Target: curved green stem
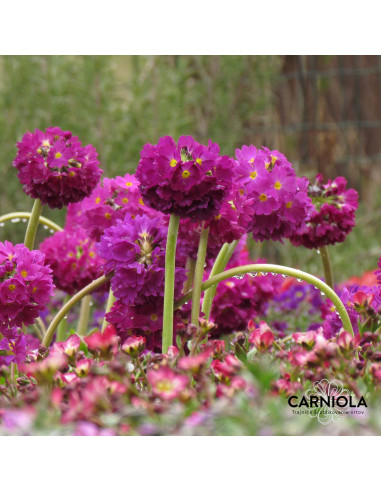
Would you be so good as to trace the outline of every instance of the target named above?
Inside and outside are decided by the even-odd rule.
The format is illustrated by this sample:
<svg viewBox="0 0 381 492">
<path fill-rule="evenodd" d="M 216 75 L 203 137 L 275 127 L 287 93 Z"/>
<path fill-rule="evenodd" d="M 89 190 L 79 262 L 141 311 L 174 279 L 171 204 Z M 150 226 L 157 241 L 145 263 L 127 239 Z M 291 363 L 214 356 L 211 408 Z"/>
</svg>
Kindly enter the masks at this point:
<svg viewBox="0 0 381 492">
<path fill-rule="evenodd" d="M 165 265 L 165 282 L 164 295 L 163 318 L 162 343 L 162 350 L 163 354 L 167 353 L 169 346 L 171 346 L 173 342 L 173 320 L 175 273 L 176 246 L 180 217 L 171 214 L 168 228 L 166 248 Z"/>
<path fill-rule="evenodd" d="M 332 266 L 330 258 L 329 251 L 327 246 L 324 246 L 320 248 L 319 249 L 323 265 L 325 282 L 333 289 L 334 287 L 334 279 Z"/>
<path fill-rule="evenodd" d="M 80 336 L 85 336 L 87 332 L 91 308 L 91 304 L 92 296 L 90 295 L 86 295 L 81 301 L 81 305 L 79 318 L 77 328 L 77 334 Z"/>
<path fill-rule="evenodd" d="M 109 281 L 112 275 L 103 275 L 89 284 L 71 298 L 59 311 L 56 315 L 51 322 L 43 339 L 42 344 L 43 346 L 48 347 L 50 344 L 57 328 L 61 321 L 70 310 L 83 298 L 87 295 L 90 294 L 101 286 Z"/>
<path fill-rule="evenodd" d="M 210 276 L 211 277 L 224 271 L 231 257 L 234 252 L 239 241 L 237 240 L 230 243 L 225 243 L 222 247 L 216 259 L 211 271 Z M 202 306 L 202 311 L 204 314 L 206 320 L 209 320 L 212 305 L 217 288 L 217 284 L 209 288 L 205 293 Z"/>
<path fill-rule="evenodd" d="M 33 250 L 34 246 L 35 239 L 39 223 L 39 219 L 42 211 L 43 205 L 40 199 L 36 199 L 33 206 L 32 210 L 27 227 L 25 237 L 24 244 L 29 250 Z"/>
<path fill-rule="evenodd" d="M 30 219 L 32 213 L 28 212 L 12 212 L 14 213 L 10 213 L 0 216 L 0 224 L 9 221 L 18 221 L 21 219 Z M 46 226 L 50 229 L 54 230 L 55 231 L 61 231 L 64 229 L 63 228 L 59 226 L 59 225 L 47 218 L 40 215 L 39 219 L 39 223 Z"/>
<path fill-rule="evenodd" d="M 203 228 L 201 233 L 200 238 L 197 257 L 196 264 L 192 297 L 191 322 L 194 325 L 198 327 L 199 323 L 200 306 L 200 302 L 202 290 L 202 283 L 205 265 L 205 262 L 207 247 L 209 232 L 209 228 Z"/>
<path fill-rule="evenodd" d="M 325 283 L 316 277 L 300 270 L 278 265 L 266 264 L 251 264 L 230 269 L 223 272 L 210 278 L 202 284 L 202 290 L 205 290 L 218 283 L 235 276 L 244 275 L 253 272 L 269 272 L 289 276 L 303 280 L 315 286 L 332 301 L 342 321 L 344 329 L 353 335 L 353 330 L 350 319 L 345 307 L 340 299 L 334 291 Z M 177 301 L 175 305 L 175 310 L 183 304 L 191 299 L 192 295 L 192 291 L 190 291 Z"/>
<path fill-rule="evenodd" d="M 108 322 L 106 319 L 106 314 L 110 312 L 113 305 L 116 300 L 116 299 L 112 290 L 111 285 L 110 288 L 107 303 L 105 312 L 105 316 L 103 320 L 102 327 L 102 331 L 103 333 L 108 324 Z"/>
</svg>

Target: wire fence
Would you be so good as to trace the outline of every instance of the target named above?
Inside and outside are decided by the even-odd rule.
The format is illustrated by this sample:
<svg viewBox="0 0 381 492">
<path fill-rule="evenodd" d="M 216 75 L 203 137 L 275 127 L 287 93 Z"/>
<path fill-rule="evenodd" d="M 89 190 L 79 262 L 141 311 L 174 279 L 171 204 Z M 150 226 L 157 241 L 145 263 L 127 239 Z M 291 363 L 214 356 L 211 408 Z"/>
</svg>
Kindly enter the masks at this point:
<svg viewBox="0 0 381 492">
<path fill-rule="evenodd" d="M 320 56 L 283 56 L 279 72 L 273 82 L 274 101 L 272 110 L 263 124 L 251 128 L 254 134 L 273 144 L 275 135 L 277 145 L 303 170 L 318 171 L 331 178 L 338 174 L 346 175 L 351 185 L 359 190 L 363 200 L 371 207 L 377 199 L 381 182 L 381 56 Z"/>
</svg>

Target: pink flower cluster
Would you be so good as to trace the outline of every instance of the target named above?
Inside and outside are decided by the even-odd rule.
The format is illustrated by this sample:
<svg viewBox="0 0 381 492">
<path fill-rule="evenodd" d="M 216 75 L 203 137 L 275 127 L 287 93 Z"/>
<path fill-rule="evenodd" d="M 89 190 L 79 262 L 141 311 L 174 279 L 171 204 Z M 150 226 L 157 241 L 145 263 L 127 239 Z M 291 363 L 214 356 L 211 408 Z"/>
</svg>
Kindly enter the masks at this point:
<svg viewBox="0 0 381 492">
<path fill-rule="evenodd" d="M 223 201 L 229 193 L 234 167 L 231 159 L 227 156 L 220 156 L 218 145 L 210 142 L 207 147 L 198 143 L 190 136 L 181 136 L 177 144 L 170 136 L 159 138 L 158 144 L 154 145 L 147 143 L 143 148 L 136 175 L 141 184 L 140 188 L 144 201 L 153 208 L 166 214 L 172 214 L 197 220 L 209 220 L 219 213 Z"/>
<path fill-rule="evenodd" d="M 31 251 L 22 244 L 11 245 L 13 244 L 5 240 L 5 243 L 0 243 L 0 330 L 3 334 L 7 334 L 23 324 L 27 326 L 33 323 L 40 313 L 45 307 L 53 293 L 53 283 L 51 273 L 51 269 L 45 265 L 45 256 L 39 251 Z"/>
<path fill-rule="evenodd" d="M 139 190 L 139 183 L 134 175 L 127 174 L 112 179 L 106 178 L 94 189 L 90 196 L 86 198 L 79 203 L 69 205 L 66 223 L 72 227 L 82 226 L 93 240 L 99 241 L 105 230 L 114 225 L 118 219 L 123 220 L 127 212 L 133 217 L 144 214 L 149 215 L 158 214 L 145 205 Z"/>
<path fill-rule="evenodd" d="M 299 228 L 290 238 L 292 243 L 296 246 L 302 245 L 307 248 L 317 248 L 328 245 L 343 242 L 348 234 L 352 230 L 355 225 L 355 213 L 358 206 L 358 194 L 356 190 L 352 189 L 347 189 L 347 180 L 343 177 L 338 177 L 332 181 L 330 179 L 325 185 L 323 182 L 323 176 L 318 174 L 314 183 L 310 184 L 308 188 L 308 193 L 312 200 L 313 208 L 310 218 L 304 223 Z"/>
<path fill-rule="evenodd" d="M 42 202 L 52 208 L 59 208 L 70 203 L 78 202 L 90 194 L 99 181 L 102 171 L 99 166 L 96 149 L 90 145 L 83 147 L 77 136 L 72 136 L 71 132 L 63 131 L 57 127 L 49 127 L 46 131 L 36 130 L 33 133 L 29 132 L 24 135 L 21 141 L 17 143 L 18 153 L 12 165 L 18 169 L 18 176 L 25 192 L 33 198 L 39 198 Z"/>
<path fill-rule="evenodd" d="M 266 240 L 281 240 L 290 237 L 309 217 L 311 206 L 311 201 L 307 194 L 308 179 L 297 177 L 293 168 L 284 155 L 275 150 L 271 151 L 266 148 L 258 149 L 252 145 L 236 149 L 236 180 L 240 188 L 241 194 L 252 200 L 252 220 L 249 228 L 255 240 L 261 241 Z"/>
<path fill-rule="evenodd" d="M 41 244 L 40 249 L 45 256 L 45 262 L 52 269 L 53 275 L 53 279 L 55 286 L 70 295 L 72 295 L 100 276 L 100 271 L 104 261 L 98 254 L 96 248 L 96 244 L 93 240 L 89 238 L 85 230 L 79 227 L 73 228 L 65 227 L 63 231 L 57 232 L 53 235 L 45 239 Z"/>
</svg>

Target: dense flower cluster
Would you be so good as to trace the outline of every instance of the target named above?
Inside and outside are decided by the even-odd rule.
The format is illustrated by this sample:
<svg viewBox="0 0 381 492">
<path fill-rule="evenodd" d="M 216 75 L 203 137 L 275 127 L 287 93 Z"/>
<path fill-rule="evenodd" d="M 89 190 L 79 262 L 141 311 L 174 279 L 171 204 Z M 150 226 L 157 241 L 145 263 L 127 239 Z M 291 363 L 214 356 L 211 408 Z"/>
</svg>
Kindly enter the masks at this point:
<svg viewBox="0 0 381 492">
<path fill-rule="evenodd" d="M 117 220 L 115 225 L 107 229 L 101 239 L 98 250 L 101 257 L 106 260 L 104 269 L 106 273 L 114 272 L 111 283 L 115 296 L 124 304 L 128 306 L 150 303 L 156 304 L 161 301 L 164 293 L 164 277 L 166 230 L 160 217 L 150 218 L 145 215 L 133 217 L 126 213 L 124 220 Z M 177 295 L 181 289 L 185 276 L 183 268 L 178 268 L 176 273 Z"/>
<path fill-rule="evenodd" d="M 57 127 L 49 127 L 46 131 L 36 130 L 33 133 L 29 132 L 24 135 L 21 141 L 17 143 L 18 152 L 13 164 L 18 170 L 18 176 L 25 192 L 33 198 L 39 198 L 45 204 L 52 208 L 61 208 L 65 205 L 79 201 L 88 196 L 99 181 L 102 171 L 99 166 L 96 149 L 90 145 L 83 147 L 77 136 L 72 136 L 71 132 L 63 131 Z"/>
<path fill-rule="evenodd" d="M 210 142 L 207 147 L 198 143 L 190 136 L 184 136 L 180 137 L 177 144 L 170 136 L 159 138 L 158 145 L 147 143 L 143 148 L 136 175 L 141 184 L 140 188 L 144 201 L 153 208 L 166 214 L 172 214 L 197 220 L 208 220 L 219 214 L 222 202 L 229 192 L 233 173 L 233 162 L 228 156 L 219 156 L 219 146 Z"/>
<path fill-rule="evenodd" d="M 217 337 L 224 334 L 245 330 L 249 321 L 265 314 L 268 301 L 274 297 L 279 291 L 283 280 L 281 276 L 263 273 L 253 273 L 238 278 L 234 278 L 221 282 L 218 286 L 212 309 L 211 316 L 219 329 L 213 331 L 213 336 Z M 244 258 L 247 258 L 247 252 L 243 251 L 239 258 L 237 263 L 241 263 Z M 258 259 L 257 263 L 264 263 L 265 259 Z"/>
<path fill-rule="evenodd" d="M 271 152 L 268 148 L 258 149 L 252 145 L 236 149 L 236 180 L 240 187 L 242 194 L 246 194 L 252 201 L 253 214 L 250 229 L 254 238 L 259 241 L 268 240 L 281 240 L 290 237 L 309 217 L 311 206 L 311 201 L 307 194 L 308 179 L 297 177 L 293 168 L 284 155 L 275 150 Z"/>
<path fill-rule="evenodd" d="M 40 250 L 44 253 L 46 260 L 46 264 L 50 266 L 53 272 L 53 280 L 56 287 L 71 295 L 72 295 L 100 276 L 100 270 L 105 261 L 98 254 L 96 248 L 96 243 L 88 237 L 86 231 L 80 227 L 72 228 L 65 227 L 63 231 L 57 232 L 43 241 L 40 246 Z"/>
<path fill-rule="evenodd" d="M 111 310 L 107 315 L 107 319 L 116 329 L 118 334 L 123 342 L 131 336 L 143 336 L 146 340 L 146 346 L 149 350 L 156 351 L 161 351 L 162 330 L 163 320 L 161 312 L 162 308 L 149 302 L 139 306 L 129 306 L 118 301 L 113 305 Z"/>
<path fill-rule="evenodd" d="M 292 243 L 297 246 L 302 245 L 307 248 L 317 248 L 328 245 L 343 242 L 348 234 L 352 230 L 355 225 L 355 213 L 358 206 L 358 194 L 356 190 L 352 189 L 347 189 L 347 180 L 343 177 L 338 177 L 332 181 L 330 179 L 325 185 L 323 182 L 323 176 L 319 174 L 316 178 L 315 182 L 308 187 L 308 193 L 312 200 L 313 210 L 310 217 L 290 238 Z"/>
<path fill-rule="evenodd" d="M 37 351 L 30 362 L 19 365 L 24 375 L 16 380 L 19 396 L 16 400 L 10 397 L 10 390 L 0 382 L 0 434 L 33 434 L 37 433 L 87 435 L 224 435 L 232 432 L 244 435 L 275 434 L 336 433 L 338 428 L 334 425 L 322 426 L 318 420 L 305 416 L 307 423 L 296 426 L 295 416 L 291 416 L 288 398 L 294 396 L 295 405 L 306 392 L 314 388 L 314 382 L 336 380 L 351 391 L 353 404 L 341 425 L 340 432 L 345 434 L 374 432 L 378 430 L 379 398 L 381 387 L 381 339 L 378 333 L 365 332 L 354 337 L 343 331 L 328 341 L 320 330 L 305 333 L 297 332 L 287 341 L 277 339 L 269 325 L 249 323 L 247 332 L 227 346 L 222 340 L 210 340 L 197 346 L 194 354 L 186 355 L 183 348 L 170 347 L 167 355 L 155 354 L 144 349 L 144 338 L 131 336 L 121 344 L 112 326 L 108 326 L 104 333 L 96 332 L 84 339 L 84 344 L 75 334 L 66 341 L 52 346 L 49 353 Z M 357 406 L 362 394 L 366 398 L 366 405 Z M 46 384 L 51 388 L 51 398 L 46 400 Z M 350 413 L 365 409 L 360 415 Z M 257 419 L 249 417 L 257 411 Z"/>
<path fill-rule="evenodd" d="M 122 177 L 118 176 L 115 178 L 104 178 L 102 182 L 93 191 L 90 196 L 78 203 L 69 206 L 66 220 L 66 224 L 72 227 L 80 226 L 84 228 L 92 239 L 99 241 L 105 229 L 114 225 L 118 219 L 122 221 L 127 212 L 133 216 L 145 214 L 151 216 L 158 213 L 145 206 L 139 190 L 139 183 L 134 175 L 127 174 Z"/>
<path fill-rule="evenodd" d="M 22 244 L 14 245 L 6 240 L 5 243 L 0 243 L 0 332 L 7 334 L 23 324 L 27 326 L 33 323 L 48 302 L 51 295 L 53 295 L 53 283 L 51 273 L 51 269 L 44 264 L 45 256 L 39 251 L 31 251 Z"/>
</svg>

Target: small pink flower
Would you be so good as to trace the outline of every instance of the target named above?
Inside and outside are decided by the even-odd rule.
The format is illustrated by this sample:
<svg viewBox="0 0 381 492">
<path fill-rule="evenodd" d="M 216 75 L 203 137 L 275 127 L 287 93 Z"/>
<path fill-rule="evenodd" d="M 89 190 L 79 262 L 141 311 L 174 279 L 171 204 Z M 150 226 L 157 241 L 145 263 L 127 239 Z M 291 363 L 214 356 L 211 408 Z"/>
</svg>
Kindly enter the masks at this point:
<svg viewBox="0 0 381 492">
<path fill-rule="evenodd" d="M 359 346 L 359 338 L 358 336 L 354 337 L 349 333 L 346 331 L 342 331 L 337 338 L 337 343 L 339 347 L 345 350 L 349 350 Z"/>
<path fill-rule="evenodd" d="M 53 345 L 51 352 L 53 352 L 56 350 L 60 351 L 64 353 L 70 357 L 74 356 L 78 351 L 80 346 L 81 340 L 76 334 L 72 334 L 66 341 L 62 342 L 58 342 Z"/>
<path fill-rule="evenodd" d="M 152 370 L 147 373 L 147 377 L 152 389 L 153 393 L 164 400 L 171 400 L 177 397 L 184 391 L 189 382 L 188 376 L 176 374 L 173 370 L 168 367 L 161 367 L 157 370 Z"/>
<path fill-rule="evenodd" d="M 87 375 L 89 371 L 92 364 L 92 360 L 87 358 L 83 358 L 77 362 L 75 370 L 76 374 L 80 377 L 83 377 Z"/>
<path fill-rule="evenodd" d="M 272 347 L 275 338 L 268 325 L 264 322 L 260 322 L 259 328 L 253 330 L 249 337 L 249 342 L 255 345 L 256 348 L 261 351 L 265 351 Z"/>
<path fill-rule="evenodd" d="M 185 370 L 189 370 L 193 372 L 198 372 L 200 368 L 207 360 L 212 354 L 213 349 L 210 348 L 194 356 L 190 356 L 181 358 L 179 362 L 179 368 Z"/>
<path fill-rule="evenodd" d="M 87 345 L 90 352 L 100 352 L 103 358 L 108 358 L 117 352 L 119 340 L 119 338 L 113 325 L 109 324 L 105 328 L 104 332 L 98 331 L 88 336 L 84 337 L 84 340 Z"/>
<path fill-rule="evenodd" d="M 121 347 L 121 350 L 132 357 L 136 357 L 137 356 L 144 350 L 145 346 L 146 340 L 144 337 L 138 336 L 129 336 L 125 341 Z"/>
</svg>

